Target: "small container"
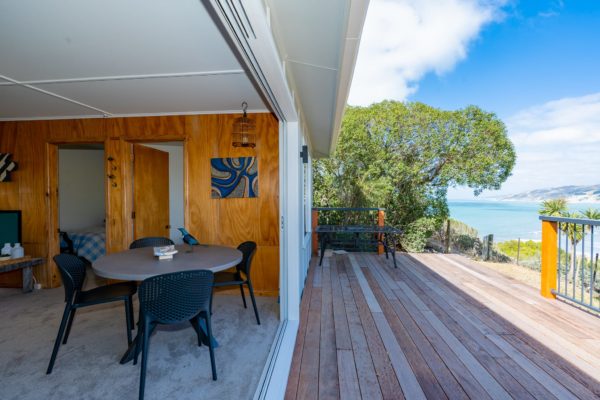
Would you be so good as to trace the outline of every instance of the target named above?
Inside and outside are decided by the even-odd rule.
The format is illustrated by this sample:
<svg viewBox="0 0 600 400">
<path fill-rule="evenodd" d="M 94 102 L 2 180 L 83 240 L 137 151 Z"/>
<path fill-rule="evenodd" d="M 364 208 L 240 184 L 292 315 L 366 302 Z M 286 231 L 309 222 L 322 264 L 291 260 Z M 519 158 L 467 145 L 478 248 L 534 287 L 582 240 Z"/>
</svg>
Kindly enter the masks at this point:
<svg viewBox="0 0 600 400">
<path fill-rule="evenodd" d="M 4 246 L 0 251 L 0 255 L 3 256 L 11 256 L 12 254 L 12 248 L 10 243 L 5 243 Z"/>
<path fill-rule="evenodd" d="M 25 248 L 21 247 L 20 243 L 15 243 L 15 245 L 12 249 L 11 256 L 11 258 L 15 259 L 16 258 L 20 258 L 24 257 L 24 249 Z"/>
</svg>

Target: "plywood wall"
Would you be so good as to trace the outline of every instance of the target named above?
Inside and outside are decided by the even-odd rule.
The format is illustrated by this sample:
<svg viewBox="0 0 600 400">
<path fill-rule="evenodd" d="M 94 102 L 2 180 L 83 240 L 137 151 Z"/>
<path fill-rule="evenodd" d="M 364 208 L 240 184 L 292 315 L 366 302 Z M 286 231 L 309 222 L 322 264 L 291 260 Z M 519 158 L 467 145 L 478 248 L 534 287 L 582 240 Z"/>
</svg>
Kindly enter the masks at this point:
<svg viewBox="0 0 600 400">
<path fill-rule="evenodd" d="M 13 182 L 0 183 L 0 209 L 21 209 L 23 213 L 23 243 L 28 254 L 47 258 L 49 262 L 37 268 L 35 274 L 45 287 L 56 287 L 61 283 L 51 257 L 58 252 L 57 230 L 58 226 L 56 208 L 57 202 L 56 145 L 62 143 L 105 143 L 105 171 L 117 177 L 106 184 L 107 251 L 112 252 L 126 249 L 131 241 L 130 219 L 131 203 L 131 142 L 184 140 L 185 218 L 187 229 L 206 243 L 234 246 L 249 239 L 258 243 L 258 249 L 253 264 L 252 279 L 257 292 L 272 295 L 278 293 L 279 265 L 279 165 L 278 121 L 270 114 L 251 114 L 257 125 L 257 145 L 255 149 L 231 147 L 231 129 L 233 120 L 240 115 L 223 115 L 174 116 L 154 117 L 11 122 L 0 122 L 0 152 L 11 152 L 20 168 L 12 174 Z M 258 156 L 259 180 L 259 197 L 251 199 L 210 199 L 210 157 Z"/>
</svg>

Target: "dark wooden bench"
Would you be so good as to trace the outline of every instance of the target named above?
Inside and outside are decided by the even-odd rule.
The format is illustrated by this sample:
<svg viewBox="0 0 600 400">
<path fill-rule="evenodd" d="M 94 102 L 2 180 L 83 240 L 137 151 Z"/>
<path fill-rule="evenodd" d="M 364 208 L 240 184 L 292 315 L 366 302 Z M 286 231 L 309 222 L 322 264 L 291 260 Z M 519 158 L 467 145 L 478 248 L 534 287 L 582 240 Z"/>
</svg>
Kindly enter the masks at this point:
<svg viewBox="0 0 600 400">
<path fill-rule="evenodd" d="M 42 264 L 45 260 L 42 258 L 33 258 L 30 256 L 25 256 L 25 257 L 0 261 L 0 273 L 9 272 L 14 271 L 20 269 L 22 270 L 22 289 L 23 293 L 32 291 L 34 287 L 32 268 L 34 266 Z"/>
<path fill-rule="evenodd" d="M 384 247 L 386 258 L 388 258 L 388 253 L 391 253 L 395 269 L 396 265 L 395 253 L 397 245 L 395 237 L 402 234 L 402 230 L 389 226 L 363 225 L 318 225 L 315 230 L 319 238 L 321 255 L 319 264 L 321 266 L 326 247 L 329 245 L 331 248 L 335 247 L 336 241 L 335 237 L 338 235 L 351 235 L 354 237 L 353 241 L 357 243 L 354 247 L 358 250 L 358 242 L 365 241 L 365 236 L 371 236 L 371 240 L 366 239 L 368 242 L 381 243 Z"/>
</svg>

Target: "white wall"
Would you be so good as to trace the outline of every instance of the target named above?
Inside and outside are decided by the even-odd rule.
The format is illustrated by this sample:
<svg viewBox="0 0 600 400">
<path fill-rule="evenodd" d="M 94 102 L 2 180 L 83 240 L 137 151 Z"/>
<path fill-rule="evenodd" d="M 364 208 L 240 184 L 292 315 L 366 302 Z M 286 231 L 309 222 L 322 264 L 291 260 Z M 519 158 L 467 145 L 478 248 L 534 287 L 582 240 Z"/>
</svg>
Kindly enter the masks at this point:
<svg viewBox="0 0 600 400">
<path fill-rule="evenodd" d="M 105 217 L 105 192 L 104 169 L 104 150 L 98 149 L 59 149 L 59 226 L 61 230 L 77 230 L 99 226 L 103 226 Z"/>
<path fill-rule="evenodd" d="M 164 151 L 169 153 L 169 192 L 170 220 L 169 224 L 171 225 L 170 238 L 177 244 L 182 244 L 182 234 L 176 229 L 184 226 L 184 185 L 183 168 L 184 164 L 183 155 L 183 142 L 177 142 L 175 143 L 162 144 L 152 143 L 144 143 L 144 145 L 158 150 Z"/>
</svg>

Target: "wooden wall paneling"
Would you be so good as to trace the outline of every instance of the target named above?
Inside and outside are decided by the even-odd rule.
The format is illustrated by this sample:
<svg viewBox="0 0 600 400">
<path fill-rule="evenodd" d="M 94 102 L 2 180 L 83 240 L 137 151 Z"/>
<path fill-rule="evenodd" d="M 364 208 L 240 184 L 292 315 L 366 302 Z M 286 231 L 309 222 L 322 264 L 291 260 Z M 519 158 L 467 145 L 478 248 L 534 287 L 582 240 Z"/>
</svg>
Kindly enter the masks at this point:
<svg viewBox="0 0 600 400">
<path fill-rule="evenodd" d="M 262 133 L 258 135 L 258 143 L 257 147 L 260 151 L 257 155 L 259 163 L 259 223 L 260 231 L 259 241 L 261 245 L 279 246 L 279 220 L 280 216 L 279 209 L 279 146 L 278 123 L 276 119 L 270 114 L 262 114 L 256 117 L 257 127 L 257 131 Z M 265 191 L 264 196 L 261 192 L 261 189 Z"/>
<path fill-rule="evenodd" d="M 49 230 L 56 229 L 57 222 L 52 220 L 48 209 L 55 206 L 56 200 L 46 195 L 55 184 L 49 172 L 53 149 L 46 143 L 89 143 L 105 141 L 106 172 L 114 174 L 117 187 L 112 186 L 112 179 L 106 181 L 107 252 L 114 252 L 127 248 L 132 239 L 130 222 L 131 182 L 130 142 L 184 140 L 185 227 L 206 243 L 236 245 L 245 240 L 254 240 L 259 247 L 253 266 L 253 280 L 258 293 L 274 294 L 278 291 L 279 259 L 279 209 L 278 122 L 271 114 L 250 114 L 257 124 L 257 148 L 234 148 L 231 144 L 231 131 L 233 122 L 240 114 L 224 115 L 170 116 L 160 117 L 71 120 L 20 122 L 0 122 L 0 148 L 14 153 L 20 169 L 14 172 L 15 182 L 3 184 L 0 194 L 0 207 L 22 209 L 24 213 L 24 244 L 31 255 L 50 257 L 55 245 L 47 240 Z M 236 199 L 214 200 L 210 198 L 210 157 L 237 157 L 257 155 L 259 162 L 259 197 L 255 199 Z M 54 265 L 49 263 L 35 270 L 36 277 L 46 286 L 56 286 L 59 282 Z"/>
<path fill-rule="evenodd" d="M 185 169 L 187 171 L 184 191 L 185 190 L 187 201 L 187 206 L 185 219 L 186 229 L 196 236 L 201 243 L 207 243 L 216 244 L 218 227 L 217 223 L 219 211 L 218 203 L 210 201 L 210 167 L 208 163 L 214 142 L 209 142 L 204 131 L 204 123 L 207 119 L 200 116 L 187 116 L 186 121 L 187 141 L 184 149 Z"/>
<path fill-rule="evenodd" d="M 20 171 L 19 168 L 11 173 L 11 181 L 0 183 L 0 208 L 5 210 L 14 209 L 19 209 L 19 183 Z M 13 160 L 19 163 L 19 160 L 14 158 L 16 151 L 16 140 L 17 122 L 5 122 L 0 124 L 0 152 L 13 154 Z"/>
<path fill-rule="evenodd" d="M 19 202 L 19 183 L 20 171 L 18 169 L 11 173 L 11 181 L 0 183 L 0 209 L 7 210 L 16 210 L 20 209 Z M 16 132 L 18 124 L 15 122 L 0 123 L 0 152 L 5 153 L 10 153 L 15 155 L 16 143 Z M 0 274 L 0 287 L 22 287 L 22 276 L 21 271 L 13 271 Z M 14 160 L 18 163 L 20 161 Z"/>
<path fill-rule="evenodd" d="M 105 134 L 106 119 L 102 118 L 90 118 L 91 119 L 56 120 L 46 121 L 48 129 L 48 141 L 59 144 L 62 143 L 100 143 L 104 142 L 106 133 Z"/>
<path fill-rule="evenodd" d="M 44 287 L 56 287 L 60 285 L 60 281 L 56 267 L 50 262 L 51 258 L 48 251 L 48 223 L 47 198 L 49 194 L 47 186 L 47 154 L 46 141 L 48 136 L 49 126 L 48 121 L 29 121 L 19 123 L 17 130 L 17 142 L 15 158 L 19 164 L 20 175 L 19 180 L 19 202 L 22 213 L 22 239 L 25 252 L 33 256 L 46 258 L 48 262 L 34 268 L 34 274 Z"/>
<path fill-rule="evenodd" d="M 108 138 L 105 142 L 105 171 L 107 175 L 111 174 L 115 175 L 115 179 L 105 179 L 106 189 L 106 249 L 107 253 L 117 252 L 126 248 L 126 241 L 129 236 L 127 232 L 129 223 L 125 216 L 124 200 L 126 187 L 123 182 L 123 165 L 127 162 L 123 160 L 125 151 L 122 147 L 127 147 L 125 143 L 118 138 Z"/>
<path fill-rule="evenodd" d="M 254 287 L 258 295 L 275 296 L 279 294 L 279 246 L 259 246 L 256 254 L 253 260 L 252 270 L 251 274 Z"/>
<path fill-rule="evenodd" d="M 59 222 L 59 178 L 58 155 L 58 145 L 51 143 L 46 143 L 47 165 L 47 179 L 46 183 L 47 191 L 47 210 L 48 236 L 48 264 L 54 268 L 53 256 L 60 253 Z"/>
<path fill-rule="evenodd" d="M 107 133 L 111 136 L 119 136 L 121 139 L 135 141 L 159 141 L 180 140 L 185 137 L 185 116 L 159 116 L 157 117 L 140 117 L 112 118 L 107 120 Z"/>
</svg>

